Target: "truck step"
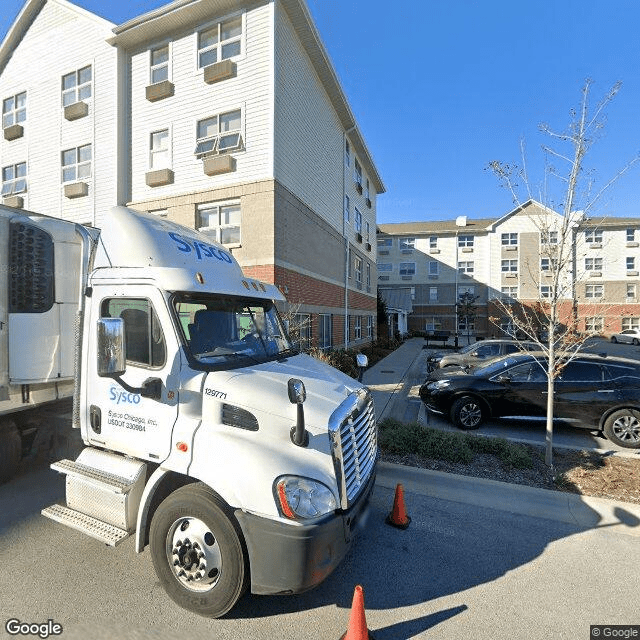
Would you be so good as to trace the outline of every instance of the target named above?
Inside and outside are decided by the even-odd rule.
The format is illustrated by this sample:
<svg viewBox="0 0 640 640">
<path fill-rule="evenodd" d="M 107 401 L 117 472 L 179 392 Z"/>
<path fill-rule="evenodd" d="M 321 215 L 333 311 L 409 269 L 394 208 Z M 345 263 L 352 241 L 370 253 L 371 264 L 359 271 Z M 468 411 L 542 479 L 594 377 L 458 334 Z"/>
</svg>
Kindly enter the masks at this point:
<svg viewBox="0 0 640 640">
<path fill-rule="evenodd" d="M 128 479 L 73 461 L 67 459 L 63 459 L 50 465 L 52 469 L 69 476 L 81 479 L 88 483 L 98 486 L 103 489 L 107 489 L 114 493 L 124 494 L 129 492 L 133 485 Z"/>
<path fill-rule="evenodd" d="M 46 517 L 86 534 L 109 546 L 115 547 L 130 535 L 128 532 L 97 519 L 61 505 L 55 504 L 42 510 L 41 514 Z"/>
</svg>

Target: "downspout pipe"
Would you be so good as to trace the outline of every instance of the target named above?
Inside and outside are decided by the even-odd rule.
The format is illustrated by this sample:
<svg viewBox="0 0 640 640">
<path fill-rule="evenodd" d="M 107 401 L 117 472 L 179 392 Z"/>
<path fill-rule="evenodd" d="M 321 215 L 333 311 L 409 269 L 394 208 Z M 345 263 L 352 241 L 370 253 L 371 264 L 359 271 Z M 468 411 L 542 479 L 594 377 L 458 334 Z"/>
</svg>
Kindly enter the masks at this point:
<svg viewBox="0 0 640 640">
<path fill-rule="evenodd" d="M 356 126 L 355 124 L 345 131 L 343 136 L 342 155 L 342 173 L 343 177 L 342 184 L 342 202 L 343 236 L 345 243 L 345 261 L 344 284 L 344 348 L 348 349 L 349 333 L 348 315 L 349 306 L 348 284 L 349 270 L 349 240 L 347 232 L 344 207 L 346 192 L 345 167 L 344 161 L 347 137 L 351 132 L 355 130 Z M 349 164 L 349 171 L 351 170 Z"/>
</svg>

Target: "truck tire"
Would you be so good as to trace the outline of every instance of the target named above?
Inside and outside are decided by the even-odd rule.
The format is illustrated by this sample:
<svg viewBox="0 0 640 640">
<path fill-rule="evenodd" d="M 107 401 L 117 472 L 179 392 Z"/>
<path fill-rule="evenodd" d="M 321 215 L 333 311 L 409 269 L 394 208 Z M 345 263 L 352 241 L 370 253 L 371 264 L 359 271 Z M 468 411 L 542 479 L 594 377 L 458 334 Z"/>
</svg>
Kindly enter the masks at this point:
<svg viewBox="0 0 640 640">
<path fill-rule="evenodd" d="M 640 448 L 640 411 L 632 409 L 622 409 L 612 413 L 605 421 L 603 430 L 606 437 L 612 442 L 621 447 L 635 449 Z"/>
<path fill-rule="evenodd" d="M 159 505 L 152 518 L 149 539 L 152 561 L 160 582 L 171 599 L 183 608 L 203 616 L 217 618 L 229 612 L 245 592 L 248 582 L 248 565 L 246 549 L 239 526 L 229 508 L 203 483 L 193 483 L 177 489 Z"/>
<path fill-rule="evenodd" d="M 478 429 L 484 418 L 484 412 L 479 400 L 470 396 L 464 396 L 456 400 L 451 407 L 450 416 L 453 423 L 459 428 L 465 430 Z"/>
<path fill-rule="evenodd" d="M 22 448 L 22 443 L 20 435 L 15 423 L 11 420 L 0 421 L 0 483 L 8 481 L 16 472 L 21 458 Z"/>
</svg>

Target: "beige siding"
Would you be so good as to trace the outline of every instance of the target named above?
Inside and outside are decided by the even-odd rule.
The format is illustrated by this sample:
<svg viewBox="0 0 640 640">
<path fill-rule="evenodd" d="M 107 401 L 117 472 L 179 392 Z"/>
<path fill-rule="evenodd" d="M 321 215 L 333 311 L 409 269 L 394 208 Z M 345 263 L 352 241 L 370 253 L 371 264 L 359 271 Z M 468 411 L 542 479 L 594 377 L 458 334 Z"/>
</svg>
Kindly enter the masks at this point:
<svg viewBox="0 0 640 640">
<path fill-rule="evenodd" d="M 275 127 L 276 133 L 274 153 L 275 178 L 332 226 L 341 231 L 343 222 L 343 149 L 344 131 L 327 95 L 320 82 L 286 14 L 278 2 L 275 15 Z M 376 237 L 372 227 L 372 241 Z"/>
<path fill-rule="evenodd" d="M 24 125 L 24 137 L 10 142 L 0 139 L 0 163 L 4 166 L 27 160 L 28 170 L 28 191 L 25 197 L 25 208 L 68 219 L 93 223 L 100 220 L 100 214 L 94 216 L 94 211 L 100 212 L 116 203 L 116 165 L 115 140 L 116 118 L 116 51 L 104 41 L 111 31 L 107 22 L 53 2 L 47 2 L 13 53 L 0 78 L 0 99 L 27 90 L 27 119 Z M 64 198 L 61 181 L 61 150 L 91 142 L 94 158 L 88 196 L 71 200 Z M 66 121 L 63 116 L 61 93 L 61 76 L 90 64 L 93 68 L 93 83 L 88 116 L 72 122 Z"/>
<path fill-rule="evenodd" d="M 137 201 L 161 197 L 170 197 L 181 193 L 221 188 L 231 184 L 271 178 L 273 174 L 270 159 L 273 131 L 271 121 L 271 107 L 272 101 L 270 36 L 272 5 L 268 4 L 244 12 L 244 51 L 235 61 L 237 65 L 236 76 L 211 85 L 204 83 L 202 70 L 197 70 L 197 31 L 193 30 L 170 37 L 170 79 L 175 86 L 175 95 L 155 102 L 146 101 L 145 88 L 149 83 L 149 47 L 132 52 L 131 66 L 132 108 L 132 200 Z M 236 171 L 211 177 L 204 174 L 201 160 L 194 156 L 197 120 L 233 109 L 242 109 L 244 150 L 232 154 L 236 160 Z M 145 175 L 149 168 L 149 136 L 151 131 L 170 129 L 172 159 L 170 165 L 176 177 L 173 184 L 154 188 L 145 185 Z M 227 16 L 211 16 L 213 23 Z M 168 40 L 164 38 L 151 46 Z"/>
</svg>

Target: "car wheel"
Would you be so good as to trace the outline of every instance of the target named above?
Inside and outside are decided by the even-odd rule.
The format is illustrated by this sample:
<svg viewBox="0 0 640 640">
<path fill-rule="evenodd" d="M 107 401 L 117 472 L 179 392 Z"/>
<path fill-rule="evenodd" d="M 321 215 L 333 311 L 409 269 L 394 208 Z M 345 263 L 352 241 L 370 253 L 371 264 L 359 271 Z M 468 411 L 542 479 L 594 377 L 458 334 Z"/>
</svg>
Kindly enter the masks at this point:
<svg viewBox="0 0 640 640">
<path fill-rule="evenodd" d="M 617 343 L 617 340 L 615 336 L 612 336 L 611 339 L 611 343 Z"/>
<path fill-rule="evenodd" d="M 483 411 L 479 401 L 469 396 L 465 396 L 456 400 L 452 405 L 450 414 L 452 422 L 459 428 L 465 430 L 475 429 L 479 427 L 483 420 Z"/>
<path fill-rule="evenodd" d="M 159 505 L 153 517 L 150 530 L 150 545 L 152 562 L 161 584 L 174 602 L 186 609 L 203 616 L 217 618 L 228 612 L 236 603 L 247 587 L 248 577 L 246 554 L 239 528 L 228 507 L 203 483 L 194 483 L 176 490 Z"/>
<path fill-rule="evenodd" d="M 606 419 L 603 430 L 606 437 L 611 441 L 619 446 L 626 448 L 640 448 L 640 411 L 632 409 L 623 409 L 613 413 Z"/>
<path fill-rule="evenodd" d="M 632 343 L 634 346 L 638 346 L 640 344 L 637 338 L 633 338 Z"/>
</svg>

